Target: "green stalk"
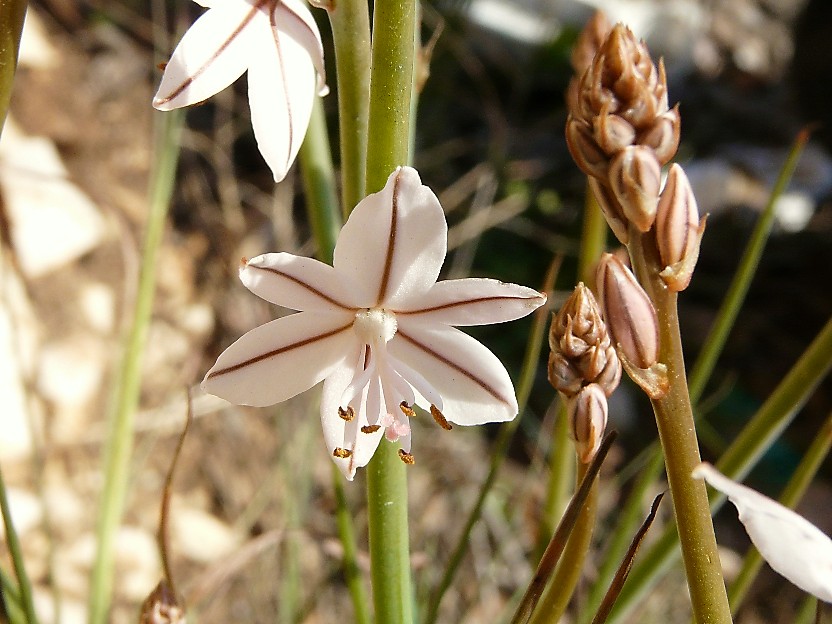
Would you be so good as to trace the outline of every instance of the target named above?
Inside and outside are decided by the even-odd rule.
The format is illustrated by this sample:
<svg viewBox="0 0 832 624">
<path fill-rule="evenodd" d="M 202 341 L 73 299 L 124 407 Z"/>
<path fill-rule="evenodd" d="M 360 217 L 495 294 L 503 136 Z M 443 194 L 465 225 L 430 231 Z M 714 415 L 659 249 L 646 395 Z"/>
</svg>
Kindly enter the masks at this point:
<svg viewBox="0 0 832 624">
<path fill-rule="evenodd" d="M 803 496 L 826 458 L 832 446 L 832 413 L 827 418 L 821 430 L 815 438 L 782 493 L 779 502 L 787 507 L 794 508 Z M 763 564 L 763 560 L 757 548 L 751 547 L 743 562 L 740 572 L 729 590 L 729 599 L 733 613 L 736 614 L 741 604 Z"/>
<path fill-rule="evenodd" d="M 344 476 L 333 462 L 332 467 L 333 482 L 336 500 L 336 519 L 339 535 L 343 549 L 343 571 L 345 580 L 351 596 L 354 612 L 352 621 L 356 624 L 370 624 L 372 620 L 367 597 L 358 567 L 358 551 L 351 514 L 347 502 L 343 482 Z"/>
<path fill-rule="evenodd" d="M 38 620 L 35 613 L 32 595 L 32 587 L 25 568 L 23 555 L 20 541 L 14 526 L 6 491 L 5 482 L 0 471 L 0 511 L 3 517 L 7 544 L 18 582 L 19 602 L 25 614 L 26 621 L 30 624 L 37 624 Z"/>
<path fill-rule="evenodd" d="M 578 277 L 589 287 L 594 289 L 594 269 L 601 255 L 606 249 L 608 226 L 598 203 L 588 183 L 585 192 L 584 212 L 581 243 L 578 261 Z"/>
<path fill-rule="evenodd" d="M 28 2 L 24 0 L 0 0 L 0 130 L 4 124 L 8 111 L 16 69 L 21 35 Z"/>
<path fill-rule="evenodd" d="M 377 0 L 374 4 L 372 65 L 368 128 L 366 191 L 373 192 L 380 190 L 396 167 L 409 162 L 408 144 L 414 63 L 413 44 L 416 17 L 415 0 Z M 409 550 L 409 533 L 407 499 L 407 466 L 399 459 L 397 446 L 383 439 L 367 468 L 371 576 L 376 624 L 411 624 L 413 620 L 413 604 Z"/>
<path fill-rule="evenodd" d="M 156 114 L 157 128 L 154 168 L 151 176 L 149 210 L 136 299 L 118 377 L 113 383 L 115 388 L 109 416 L 109 428 L 102 471 L 106 478 L 99 506 L 97 532 L 98 544 L 92 575 L 89 607 L 91 624 L 104 624 L 108 619 L 114 574 L 114 541 L 124 508 L 129 478 L 130 459 L 134 435 L 133 426 L 141 384 L 141 362 L 148 331 L 154 296 L 157 258 L 172 194 L 179 151 L 179 134 L 184 116 L 181 111 Z"/>
<path fill-rule="evenodd" d="M 660 264 L 654 242 L 631 226 L 630 251 L 636 274 L 651 299 L 656 310 L 659 325 L 660 345 L 659 361 L 666 365 L 669 384 L 666 394 L 660 399 L 651 399 L 664 456 L 666 469 L 695 621 L 704 624 L 726 624 L 732 622 L 705 485 L 700 481 L 691 479 L 691 472 L 701 461 L 686 376 L 677 312 L 677 293 L 667 290 L 656 269 Z"/>
<path fill-rule="evenodd" d="M 810 134 L 808 130 L 803 130 L 797 137 L 781 170 L 769 197 L 768 203 L 756 224 L 722 304 L 689 376 L 691 403 L 697 404 L 712 373 L 717 360 L 723 349 L 729 333 L 736 320 L 760 261 L 776 215 L 775 209 L 776 203 L 788 186 Z"/>
<path fill-rule="evenodd" d="M 488 494 L 495 483 L 497 475 L 507 454 L 509 445 L 519 425 L 533 385 L 550 315 L 546 307 L 542 306 L 534 314 L 533 327 L 526 348 L 523 365 L 517 387 L 519 414 L 513 420 L 503 424 L 496 439 L 490 462 L 489 471 L 480 489 L 477 499 L 468 515 L 459 537 L 446 565 L 441 578 L 428 603 L 424 624 L 436 624 L 442 599 L 450 585 L 469 545 L 471 531 L 479 519 Z M 542 291 L 547 292 L 552 289 L 560 266 L 560 259 L 552 263 L 546 276 Z"/>
<path fill-rule="evenodd" d="M 730 478 L 741 481 L 792 420 L 820 382 L 832 367 L 832 317 L 815 339 L 716 464 L 717 469 Z M 621 622 L 647 593 L 658 579 L 660 575 L 674 563 L 678 554 L 676 529 L 670 526 L 644 556 L 641 563 L 635 566 L 614 607 L 609 623 Z M 713 491 L 710 498 L 711 511 L 715 512 L 725 500 L 725 496 Z"/>
<path fill-rule="evenodd" d="M 328 12 L 332 30 L 335 53 L 339 115 L 339 127 L 342 182 L 342 207 L 345 218 L 365 194 L 370 73 L 371 59 L 369 10 L 367 0 L 335 0 Z"/>
<path fill-rule="evenodd" d="M 340 216 L 334 171 L 328 138 L 326 119 L 321 98 L 315 97 L 309 125 L 306 136 L 299 152 L 299 156 L 309 222 L 318 251 L 317 255 L 319 260 L 331 264 L 336 240 L 342 224 Z"/>
<path fill-rule="evenodd" d="M 568 503 L 570 492 L 573 488 L 576 465 L 576 456 L 572 451 L 575 443 L 570 439 L 568 418 L 565 403 L 562 399 L 558 401 L 557 412 L 553 432 L 553 440 L 549 458 L 549 477 L 546 497 L 543 509 L 540 525 L 538 529 L 539 535 L 537 548 L 538 556 L 542 554 Z"/>
<path fill-rule="evenodd" d="M 786 189 L 809 135 L 804 131 L 798 135 L 771 191 L 767 205 L 755 226 L 736 271 L 711 328 L 688 376 L 691 404 L 698 404 L 744 301 L 773 225 L 777 200 Z M 664 467 L 664 462 L 658 444 L 653 444 L 648 452 L 648 460 L 618 519 L 616 530 L 610 541 L 605 559 L 588 600 L 588 609 L 583 621 L 589 622 L 590 614 L 595 611 L 615 571 L 615 563 L 624 553 L 632 533 L 639 522 L 646 490 L 657 481 Z"/>
</svg>

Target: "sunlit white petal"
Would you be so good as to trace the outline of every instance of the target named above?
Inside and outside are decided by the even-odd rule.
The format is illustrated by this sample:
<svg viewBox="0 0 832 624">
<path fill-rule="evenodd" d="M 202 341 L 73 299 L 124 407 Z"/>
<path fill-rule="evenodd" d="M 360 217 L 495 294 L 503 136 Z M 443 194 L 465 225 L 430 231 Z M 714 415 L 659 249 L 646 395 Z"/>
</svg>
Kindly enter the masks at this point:
<svg viewBox="0 0 832 624">
<path fill-rule="evenodd" d="M 355 340 L 351 327 L 351 317 L 337 314 L 316 314 L 308 312 L 301 312 L 276 320 L 249 331 L 224 351 L 202 382 L 203 390 L 237 404 L 259 406 L 265 406 L 280 402 L 308 389 L 326 377 L 341 364 Z"/>
<path fill-rule="evenodd" d="M 353 479 L 357 468 L 366 465 L 372 457 L 384 433 L 383 428 L 371 433 L 364 433 L 360 428 L 368 425 L 367 417 L 367 399 L 368 389 L 365 388 L 359 400 L 355 401 L 356 417 L 348 423 L 337 414 L 341 396 L 356 372 L 357 353 L 353 353 L 324 381 L 321 402 L 321 419 L 326 447 L 331 456 L 337 447 L 351 451 L 350 457 L 344 458 L 332 457 L 336 464 L 349 480 Z"/>
<path fill-rule="evenodd" d="M 433 192 L 421 183 L 418 173 L 413 168 L 403 167 L 392 173 L 382 191 L 368 196 L 356 206 L 342 230 L 334 252 L 334 266 L 338 272 L 349 276 L 356 282 L 364 284 L 369 298 L 368 306 L 382 305 L 390 307 L 401 307 L 425 294 L 435 282 L 444 259 L 447 247 L 447 226 L 442 208 Z"/>
<path fill-rule="evenodd" d="M 397 335 L 388 345 L 391 355 L 422 373 L 434 389 L 441 395 L 443 402 L 442 412 L 447 420 L 462 425 L 470 425 L 511 420 L 519 411 L 510 377 L 498 358 L 489 350 L 475 339 L 451 327 L 433 326 L 411 321 L 405 317 L 400 320 Z"/>
<path fill-rule="evenodd" d="M 326 84 L 326 78 L 324 62 L 324 51 L 320 33 L 314 19 L 309 10 L 304 0 L 281 0 L 277 5 L 275 20 L 283 30 L 287 33 L 305 49 L 315 68 L 318 77 L 317 86 L 317 92 L 319 96 L 326 96 L 329 90 Z"/>
<path fill-rule="evenodd" d="M 259 28 L 251 33 L 250 42 L 248 84 L 252 126 L 259 150 L 272 171 L 275 181 L 280 181 L 285 177 L 301 146 L 308 126 L 316 91 L 315 82 L 315 71 L 309 54 L 303 46 L 287 33 L 282 23 L 271 22 L 268 28 Z"/>
<path fill-rule="evenodd" d="M 158 90 L 153 100 L 154 107 L 160 110 L 169 110 L 201 102 L 227 87 L 244 73 L 250 60 L 250 42 L 246 36 L 251 30 L 264 27 L 259 22 L 267 21 L 267 16 L 249 3 L 241 0 L 224 0 L 216 8 L 210 9 L 196 20 L 186 33 L 174 51 L 167 65 Z"/>
<path fill-rule="evenodd" d="M 268 253 L 253 258 L 240 268 L 240 279 L 250 291 L 267 301 L 293 310 L 338 311 L 353 313 L 358 304 L 354 299 L 357 286 L 350 284 L 347 278 L 336 273 L 331 266 L 313 259 L 286 253 Z"/>
<path fill-rule="evenodd" d="M 832 540 L 815 526 L 793 511 L 754 490 L 727 478 L 709 464 L 703 462 L 694 471 L 693 476 L 705 479 L 711 486 L 727 495 L 737 508 L 739 516 L 756 548 L 773 569 L 797 586 L 826 602 L 832 602 Z"/>
<path fill-rule="evenodd" d="M 467 326 L 500 323 L 524 317 L 546 302 L 546 296 L 530 288 L 491 279 L 471 278 L 437 282 L 428 292 L 417 300 L 407 302 L 405 309 L 396 309 L 397 316 L 418 319 L 424 322 L 438 323 L 460 326 Z"/>
</svg>

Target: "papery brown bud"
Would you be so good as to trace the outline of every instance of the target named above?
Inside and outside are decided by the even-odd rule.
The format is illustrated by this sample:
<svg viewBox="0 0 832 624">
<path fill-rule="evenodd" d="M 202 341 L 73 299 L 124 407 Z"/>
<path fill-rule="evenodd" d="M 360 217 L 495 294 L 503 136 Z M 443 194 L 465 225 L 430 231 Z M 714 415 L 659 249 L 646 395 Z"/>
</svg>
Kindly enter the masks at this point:
<svg viewBox="0 0 832 624">
<path fill-rule="evenodd" d="M 598 10 L 593 14 L 584 27 L 574 45 L 571 55 L 571 64 L 574 71 L 574 75 L 569 84 L 567 91 L 567 104 L 570 109 L 577 108 L 578 93 L 581 78 L 591 64 L 598 50 L 608 35 L 611 29 L 611 25 L 602 11 Z"/>
<path fill-rule="evenodd" d="M 600 445 L 606 427 L 608 416 L 608 409 L 607 398 L 602 388 L 597 384 L 593 383 L 583 387 L 576 396 L 568 400 L 567 407 L 571 434 L 576 443 L 576 449 L 581 463 L 589 463 Z"/>
<path fill-rule="evenodd" d="M 574 160 L 580 169 L 589 176 L 602 178 L 606 176 L 609 164 L 609 157 L 597 143 L 590 125 L 585 121 L 573 118 L 571 114 L 567 121 L 565 135 L 568 149 Z"/>
<path fill-rule="evenodd" d="M 588 180 L 589 187 L 599 205 L 610 228 L 613 232 L 618 240 L 624 245 L 628 244 L 629 236 L 628 224 L 617 199 L 611 189 L 605 186 L 596 178 L 590 177 Z"/>
<path fill-rule="evenodd" d="M 661 167 L 651 148 L 640 146 L 630 146 L 618 153 L 611 162 L 609 172 L 610 185 L 626 219 L 633 224 L 642 232 L 648 232 L 654 223 L 661 184 Z"/>
<path fill-rule="evenodd" d="M 673 164 L 670 169 L 658 204 L 656 222 L 656 239 L 661 259 L 666 269 L 660 274 L 670 290 L 678 292 L 684 290 L 689 284 L 698 257 L 701 238 L 704 231 L 705 219 L 700 220 L 699 213 L 695 197 L 683 169 L 677 164 Z"/>
<path fill-rule="evenodd" d="M 600 259 L 597 272 L 596 283 L 606 323 L 613 342 L 627 359 L 639 368 L 647 369 L 657 362 L 659 351 L 659 336 L 657 315 L 652 303 L 647 295 L 630 270 L 618 258 L 606 252 Z"/>
<path fill-rule="evenodd" d="M 631 145 L 635 137 L 635 130 L 632 125 L 619 115 L 611 114 L 601 114 L 594 119 L 594 136 L 599 146 L 607 155 L 611 156 Z"/>
<path fill-rule="evenodd" d="M 654 151 L 656 157 L 662 166 L 667 164 L 677 152 L 680 139 L 680 117 L 677 104 L 674 108 L 656 118 L 647 129 L 639 134 L 633 142 L 649 147 Z"/>
<path fill-rule="evenodd" d="M 585 384 L 599 382 L 607 395 L 611 394 L 620 380 L 620 365 L 598 305 L 592 293 L 583 283 L 579 283 L 552 321 L 549 334 L 551 353 L 549 359 L 549 380 L 557 390 L 568 396 L 574 396 Z"/>
<path fill-rule="evenodd" d="M 185 608 L 181 606 L 169 584 L 162 580 L 144 602 L 140 611 L 139 624 L 182 624 L 186 623 Z"/>
</svg>

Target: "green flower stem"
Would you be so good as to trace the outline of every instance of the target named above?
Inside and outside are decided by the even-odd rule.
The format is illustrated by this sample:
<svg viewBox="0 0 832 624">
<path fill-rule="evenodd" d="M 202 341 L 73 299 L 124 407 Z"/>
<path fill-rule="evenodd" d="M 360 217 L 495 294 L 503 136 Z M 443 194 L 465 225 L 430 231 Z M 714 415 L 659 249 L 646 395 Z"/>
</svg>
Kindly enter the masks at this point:
<svg viewBox="0 0 832 624">
<path fill-rule="evenodd" d="M 5 482 L 0 471 L 0 512 L 2 513 L 7 544 L 18 582 L 18 592 L 20 605 L 25 614 L 26 621 L 30 624 L 37 624 L 38 620 L 35 613 L 32 595 L 32 587 L 25 568 L 23 555 L 20 541 L 14 526 L 6 491 Z"/>
<path fill-rule="evenodd" d="M 113 383 L 115 389 L 110 411 L 103 472 L 105 481 L 100 503 L 97 529 L 98 545 L 92 573 L 90 601 L 90 624 L 104 624 L 108 619 L 114 575 L 114 541 L 125 503 L 129 478 L 130 459 L 133 441 L 133 425 L 141 384 L 141 361 L 147 337 L 155 290 L 156 264 L 174 184 L 175 173 L 179 152 L 179 134 L 184 116 L 181 111 L 155 114 L 158 123 L 154 165 L 150 185 L 149 210 L 137 294 L 118 377 Z"/>
<path fill-rule="evenodd" d="M 706 489 L 703 482 L 691 479 L 691 472 L 701 461 L 686 378 L 677 311 L 677 294 L 668 290 L 658 274 L 659 262 L 655 245 L 649 234 L 643 236 L 631 227 L 629 248 L 636 274 L 652 301 L 657 313 L 660 337 L 659 361 L 667 366 L 669 386 L 665 397 L 651 400 L 656 418 L 677 525 L 695 621 L 704 624 L 726 624 L 732 621 L 716 543 Z"/>
<path fill-rule="evenodd" d="M 500 468 L 507 454 L 509 445 L 521 421 L 521 416 L 524 410 L 533 385 L 538 364 L 550 315 L 547 307 L 543 306 L 534 312 L 533 327 L 527 343 L 523 366 L 517 386 L 517 395 L 520 416 L 502 425 L 494 445 L 488 473 L 481 487 L 476 500 L 468 516 L 440 580 L 429 601 L 424 623 L 433 624 L 437 621 L 442 598 L 448 589 L 463 558 L 468 549 L 471 531 L 479 519 L 488 494 L 495 483 Z M 560 260 L 555 260 L 547 273 L 542 290 L 547 293 L 552 289 L 560 267 Z"/>
<path fill-rule="evenodd" d="M 335 51 L 337 86 L 339 113 L 339 127 L 342 182 L 342 208 L 345 217 L 365 195 L 369 94 L 371 59 L 369 11 L 367 0 L 332 0 L 332 8 L 328 10 Z"/>
<path fill-rule="evenodd" d="M 317 256 L 321 261 L 331 264 L 336 240 L 342 224 L 340 216 L 334 171 L 328 138 L 326 119 L 321 98 L 316 97 L 314 103 L 307 133 L 299 153 L 307 211 L 311 229 L 318 251 Z"/>
<path fill-rule="evenodd" d="M 414 0 L 377 0 L 374 4 L 372 66 L 368 129 L 366 191 L 375 192 L 383 187 L 388 177 L 397 166 L 404 165 L 409 161 L 408 143 L 414 62 L 413 49 L 416 13 Z M 407 467 L 398 456 L 398 446 L 382 440 L 367 468 L 371 576 L 376 624 L 412 624 L 413 616 L 407 499 Z"/>
<path fill-rule="evenodd" d="M 832 368 L 832 317 L 815 339 L 716 464 L 717 469 L 730 478 L 741 481 L 792 420 L 820 382 Z M 649 551 L 641 557 L 641 563 L 634 567 L 619 597 L 608 621 L 612 624 L 623 621 L 630 612 L 649 591 L 661 574 L 673 564 L 678 554 L 676 528 L 671 526 L 666 530 Z M 713 490 L 710 497 L 711 512 L 715 512 L 725 500 L 725 496 Z"/>
<path fill-rule="evenodd" d="M 584 563 L 591 541 L 596 519 L 598 503 L 598 478 L 593 481 L 586 500 L 582 507 L 573 529 L 569 535 L 568 540 L 556 570 L 530 620 L 529 624 L 557 624 L 565 612 L 582 572 Z M 588 465 L 578 462 L 577 483 L 582 482 Z"/>
<path fill-rule="evenodd" d="M 578 274 L 579 280 L 583 281 L 589 288 L 594 288 L 594 274 L 595 266 L 601 255 L 606 249 L 608 226 L 606 220 L 594 195 L 588 183 L 585 192 L 584 213 L 581 242 L 579 254 Z"/>
<path fill-rule="evenodd" d="M 717 360 L 722 351 L 730 331 L 734 324 L 758 266 L 774 222 L 776 203 L 788 186 L 803 150 L 811 134 L 806 129 L 798 135 L 780 172 L 769 197 L 768 203 L 756 224 L 722 304 L 689 376 L 691 403 L 697 404 L 712 373 Z"/>
<path fill-rule="evenodd" d="M 572 451 L 575 443 L 570 439 L 569 424 L 565 403 L 561 397 L 558 403 L 549 458 L 549 476 L 547 492 L 538 533 L 537 555 L 542 555 L 568 503 L 570 496 L 570 492 L 573 488 L 576 465 L 576 456 Z"/>
<path fill-rule="evenodd" d="M 351 596 L 354 611 L 352 621 L 356 624 L 370 624 L 372 620 L 367 597 L 361 577 L 358 565 L 358 551 L 352 518 L 346 498 L 343 482 L 344 478 L 337 466 L 333 462 L 332 467 L 333 481 L 337 507 L 336 514 L 336 519 L 339 535 L 343 549 L 343 571 L 345 580 Z"/>
<path fill-rule="evenodd" d="M 0 129 L 4 123 L 7 115 L 11 97 L 13 83 L 17 65 L 17 61 L 22 30 L 28 4 L 26 0 L 0 0 Z"/>
<path fill-rule="evenodd" d="M 811 483 L 828 454 L 832 445 L 832 413 L 827 418 L 821 430 L 815 438 L 782 493 L 779 502 L 785 506 L 794 508 L 803 496 L 806 490 Z M 751 585 L 763 564 L 763 560 L 758 550 L 752 546 L 744 560 L 741 569 L 737 577 L 729 589 L 729 596 L 732 612 L 736 614 Z"/>
</svg>

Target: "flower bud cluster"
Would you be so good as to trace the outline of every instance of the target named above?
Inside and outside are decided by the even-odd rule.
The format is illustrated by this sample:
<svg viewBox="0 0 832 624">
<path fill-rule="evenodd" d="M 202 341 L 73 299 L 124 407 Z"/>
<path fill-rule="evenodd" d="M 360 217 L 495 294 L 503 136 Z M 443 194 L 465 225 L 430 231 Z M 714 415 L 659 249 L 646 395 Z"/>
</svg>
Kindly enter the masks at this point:
<svg viewBox="0 0 832 624">
<path fill-rule="evenodd" d="M 677 107 L 668 107 L 666 76 L 662 62 L 654 64 L 644 43 L 638 41 L 628 28 L 618 23 L 610 32 L 581 78 L 576 93 L 569 97 L 570 110 L 566 128 L 567 144 L 576 163 L 591 179 L 593 190 L 613 231 L 622 243 L 628 243 L 630 223 L 643 233 L 649 231 L 655 220 L 661 185 L 661 167 L 671 159 L 679 146 L 680 119 Z M 590 31 L 597 33 L 599 25 L 590 23 Z"/>
<path fill-rule="evenodd" d="M 607 416 L 607 398 L 619 384 L 621 376 L 621 365 L 601 314 L 600 309 L 592 293 L 583 283 L 579 283 L 568 300 L 553 319 L 549 334 L 550 353 L 548 370 L 550 383 L 560 392 L 566 401 L 572 436 L 575 440 L 580 460 L 585 463 L 591 459 L 597 449 L 606 426 Z"/>
</svg>

